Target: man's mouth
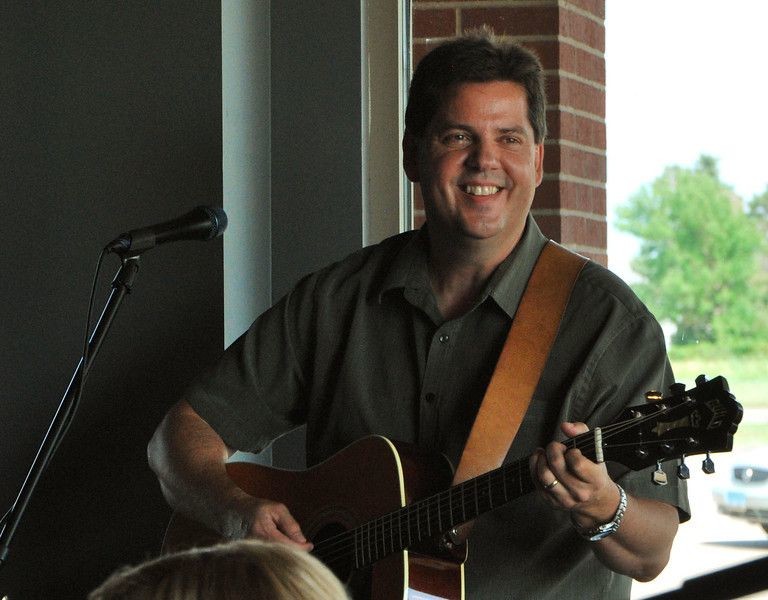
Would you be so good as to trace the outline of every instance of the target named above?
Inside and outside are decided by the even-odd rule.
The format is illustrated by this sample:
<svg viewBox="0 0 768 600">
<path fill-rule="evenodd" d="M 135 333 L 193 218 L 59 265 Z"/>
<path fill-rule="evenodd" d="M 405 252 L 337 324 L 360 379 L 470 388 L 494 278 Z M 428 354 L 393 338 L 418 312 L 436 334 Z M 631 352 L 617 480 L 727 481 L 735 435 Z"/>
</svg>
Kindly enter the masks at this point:
<svg viewBox="0 0 768 600">
<path fill-rule="evenodd" d="M 498 186 L 486 185 L 465 185 L 461 187 L 462 191 L 468 194 L 478 196 L 487 196 L 495 194 L 499 192 L 502 188 Z"/>
</svg>

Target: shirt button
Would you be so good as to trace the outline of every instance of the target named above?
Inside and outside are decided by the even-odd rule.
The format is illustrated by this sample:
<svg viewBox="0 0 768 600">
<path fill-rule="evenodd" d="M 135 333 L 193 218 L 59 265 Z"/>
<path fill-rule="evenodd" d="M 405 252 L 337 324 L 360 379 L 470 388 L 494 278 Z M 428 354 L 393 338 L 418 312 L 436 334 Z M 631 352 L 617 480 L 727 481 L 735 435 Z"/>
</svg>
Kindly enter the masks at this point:
<svg viewBox="0 0 768 600">
<path fill-rule="evenodd" d="M 449 335 L 447 334 L 441 334 L 438 339 L 439 339 L 439 342 L 444 344 L 445 343 L 449 340 Z"/>
<path fill-rule="evenodd" d="M 436 395 L 433 393 L 427 393 L 425 396 L 425 401 L 429 404 L 430 404 L 434 403 L 436 399 Z"/>
</svg>

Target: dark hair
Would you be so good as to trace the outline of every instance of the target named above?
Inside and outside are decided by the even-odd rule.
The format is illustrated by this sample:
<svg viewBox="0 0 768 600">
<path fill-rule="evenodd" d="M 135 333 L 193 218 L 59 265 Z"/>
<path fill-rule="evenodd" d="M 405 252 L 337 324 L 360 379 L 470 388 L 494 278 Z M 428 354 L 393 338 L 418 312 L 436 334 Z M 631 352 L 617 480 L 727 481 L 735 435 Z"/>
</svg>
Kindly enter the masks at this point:
<svg viewBox="0 0 768 600">
<path fill-rule="evenodd" d="M 535 54 L 515 43 L 501 40 L 486 28 L 444 43 L 427 54 L 419 63 L 412 78 L 405 118 L 406 129 L 417 137 L 421 136 L 453 87 L 463 83 L 475 82 L 508 81 L 516 82 L 526 89 L 529 117 L 536 143 L 542 143 L 546 135 L 546 97 L 541 63 Z"/>
</svg>

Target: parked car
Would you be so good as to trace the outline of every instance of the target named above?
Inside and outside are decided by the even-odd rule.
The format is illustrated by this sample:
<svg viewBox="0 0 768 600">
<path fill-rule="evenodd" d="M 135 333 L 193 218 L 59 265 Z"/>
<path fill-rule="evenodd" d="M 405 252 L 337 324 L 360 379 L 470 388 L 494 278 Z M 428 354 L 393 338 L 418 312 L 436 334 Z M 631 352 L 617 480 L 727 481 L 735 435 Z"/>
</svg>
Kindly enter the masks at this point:
<svg viewBox="0 0 768 600">
<path fill-rule="evenodd" d="M 737 459 L 732 465 L 729 480 L 713 487 L 713 497 L 717 505 L 719 512 L 759 524 L 768 534 L 768 451 L 764 451 L 761 456 L 755 456 Z"/>
</svg>

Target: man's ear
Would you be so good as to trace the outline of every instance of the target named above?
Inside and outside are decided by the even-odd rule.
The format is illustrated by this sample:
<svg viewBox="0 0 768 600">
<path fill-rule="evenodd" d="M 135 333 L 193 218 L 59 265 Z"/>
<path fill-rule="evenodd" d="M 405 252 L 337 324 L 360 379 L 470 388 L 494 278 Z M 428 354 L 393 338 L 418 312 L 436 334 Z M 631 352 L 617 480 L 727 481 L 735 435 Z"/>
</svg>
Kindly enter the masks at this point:
<svg viewBox="0 0 768 600">
<path fill-rule="evenodd" d="M 539 143 L 541 144 L 537 144 L 535 151 L 535 159 L 536 187 L 537 187 L 542 183 L 543 177 L 544 143 Z"/>
<path fill-rule="evenodd" d="M 418 157 L 419 153 L 418 138 L 406 129 L 402 140 L 403 158 L 403 168 L 407 176 L 410 181 L 416 183 L 420 181 L 419 170 L 419 162 Z"/>
</svg>

